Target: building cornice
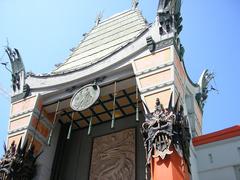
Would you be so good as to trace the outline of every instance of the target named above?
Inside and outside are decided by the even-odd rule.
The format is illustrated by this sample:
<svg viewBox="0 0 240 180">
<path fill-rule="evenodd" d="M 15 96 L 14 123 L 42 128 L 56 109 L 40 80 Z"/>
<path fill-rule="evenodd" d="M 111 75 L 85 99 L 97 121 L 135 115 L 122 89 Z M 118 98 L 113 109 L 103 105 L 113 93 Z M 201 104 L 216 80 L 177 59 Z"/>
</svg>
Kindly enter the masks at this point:
<svg viewBox="0 0 240 180">
<path fill-rule="evenodd" d="M 195 147 L 207 144 L 213 143 L 215 142 L 224 140 L 232 138 L 239 136 L 240 136 L 240 125 L 237 125 L 235 126 L 218 131 L 204 135 L 197 137 L 193 138 L 193 144 Z"/>
</svg>

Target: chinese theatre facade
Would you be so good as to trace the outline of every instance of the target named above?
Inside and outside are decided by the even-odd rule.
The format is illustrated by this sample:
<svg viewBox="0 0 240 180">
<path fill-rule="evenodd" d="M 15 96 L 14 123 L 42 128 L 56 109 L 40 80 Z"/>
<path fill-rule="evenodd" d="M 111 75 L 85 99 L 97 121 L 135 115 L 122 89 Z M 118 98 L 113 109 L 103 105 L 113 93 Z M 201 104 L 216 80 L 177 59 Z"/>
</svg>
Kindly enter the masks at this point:
<svg viewBox="0 0 240 180">
<path fill-rule="evenodd" d="M 96 24 L 73 51 L 66 61 L 60 65 L 51 73 L 42 75 L 36 75 L 32 73 L 26 73 L 19 52 L 15 49 L 6 48 L 12 67 L 12 79 L 13 91 L 8 136 L 4 155 L 1 161 L 0 172 L 0 179 L 15 179 L 88 180 L 140 180 L 148 179 L 157 180 L 162 179 L 167 180 L 180 179 L 185 180 L 198 179 L 195 152 L 191 139 L 202 134 L 202 109 L 207 96 L 208 83 L 214 77 L 206 70 L 202 75 L 198 83 L 192 83 L 186 71 L 183 58 L 184 50 L 179 38 L 182 27 L 181 23 L 182 19 L 180 11 L 181 5 L 181 0 L 160 0 L 157 8 L 156 19 L 151 25 L 147 23 L 137 6 L 138 2 L 133 0 L 131 9 L 115 15 L 105 20 L 101 20 L 100 15 L 96 20 Z"/>
</svg>

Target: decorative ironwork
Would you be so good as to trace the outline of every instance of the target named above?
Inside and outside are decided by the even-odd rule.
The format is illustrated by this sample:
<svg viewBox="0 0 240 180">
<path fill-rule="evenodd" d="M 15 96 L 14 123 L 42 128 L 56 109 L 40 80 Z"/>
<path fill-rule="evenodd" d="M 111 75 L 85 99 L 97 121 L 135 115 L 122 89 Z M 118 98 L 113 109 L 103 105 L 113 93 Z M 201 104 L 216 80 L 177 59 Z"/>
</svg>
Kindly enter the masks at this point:
<svg viewBox="0 0 240 180">
<path fill-rule="evenodd" d="M 136 82 L 136 122 L 139 122 L 139 96 L 138 93 L 139 95 L 138 91 L 138 87 Z"/>
<path fill-rule="evenodd" d="M 189 168 L 190 165 L 189 158 L 190 155 L 189 150 L 190 141 L 191 137 L 189 130 L 189 126 L 188 122 L 187 117 L 183 115 L 183 106 L 178 107 L 179 98 L 174 108 L 172 106 L 172 95 L 171 95 L 168 108 L 164 109 L 158 98 L 156 101 L 156 110 L 151 114 L 148 108 L 144 103 L 147 113 L 145 116 L 145 121 L 142 125 L 142 130 L 144 141 L 144 143 L 147 155 L 147 162 L 148 166 L 151 162 L 151 159 L 159 157 L 164 160 L 166 156 L 173 153 L 173 146 L 177 152 L 180 156 L 184 158 Z"/>
<path fill-rule="evenodd" d="M 51 144 L 52 136 L 54 128 L 57 118 L 59 111 L 60 107 L 59 109 L 60 105 L 60 101 L 58 101 L 55 112 L 52 125 L 53 125 L 50 131 L 48 139 L 48 143 L 49 147 Z"/>
<path fill-rule="evenodd" d="M 113 94 L 108 94 L 110 95 L 103 96 L 99 98 L 98 99 L 94 104 L 94 105 L 86 110 L 82 111 L 78 111 L 79 116 L 76 116 L 76 118 L 73 123 L 74 123 L 73 129 L 80 129 L 85 128 L 89 125 L 89 121 L 92 115 L 94 120 L 92 126 L 99 124 L 103 122 L 110 121 L 112 120 L 112 112 L 113 110 L 111 105 L 109 104 L 112 104 L 114 99 Z M 136 112 L 133 110 L 138 108 L 135 99 L 136 98 L 130 98 L 136 96 L 136 91 L 134 91 L 130 89 L 126 89 L 118 92 L 118 94 L 116 97 L 116 104 L 115 111 L 116 111 L 120 112 L 116 118 L 115 116 L 115 120 L 131 116 L 136 115 Z M 65 123 L 69 123 L 71 119 L 71 113 L 75 111 L 73 110 L 65 110 L 61 111 L 58 112 L 61 112 L 61 120 Z M 138 112 L 142 114 L 142 110 L 140 107 L 141 101 L 140 97 L 138 100 L 139 105 Z M 98 112 L 97 113 L 96 108 L 98 108 L 98 107 L 104 110 Z M 124 104 L 120 103 L 124 100 Z M 49 106 L 50 105 L 46 105 L 45 107 Z M 63 101 L 65 100 L 61 100 L 61 102 Z M 55 101 L 55 105 L 56 107 L 56 103 Z"/>
<path fill-rule="evenodd" d="M 21 138 L 19 144 L 17 148 L 16 147 L 15 141 L 14 140 L 7 151 L 6 145 L 4 145 L 4 147 L 5 153 L 0 161 L 0 179 L 3 180 L 30 180 L 34 177 L 36 170 L 36 161 L 40 154 L 36 156 L 34 156 L 34 147 L 32 144 L 29 149 L 27 149 L 28 141 L 26 142 L 22 148 L 21 149 L 21 144 L 22 140 Z"/>
<path fill-rule="evenodd" d="M 71 133 L 74 120 L 74 113 L 76 112 L 72 112 L 71 121 L 69 127 L 67 138 L 69 140 L 71 136 Z"/>
<path fill-rule="evenodd" d="M 117 89 L 117 83 L 115 80 L 114 86 L 114 90 L 113 95 L 114 93 L 113 98 L 113 102 L 112 111 L 112 115 L 111 128 L 114 128 L 115 120 L 115 113 L 116 103 Z"/>
</svg>

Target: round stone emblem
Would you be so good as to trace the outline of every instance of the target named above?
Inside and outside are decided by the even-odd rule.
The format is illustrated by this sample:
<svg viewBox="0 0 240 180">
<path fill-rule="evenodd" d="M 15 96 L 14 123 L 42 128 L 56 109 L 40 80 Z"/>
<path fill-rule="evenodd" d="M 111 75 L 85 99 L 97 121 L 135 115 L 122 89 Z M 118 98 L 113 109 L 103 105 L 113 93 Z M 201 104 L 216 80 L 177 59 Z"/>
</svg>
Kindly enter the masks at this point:
<svg viewBox="0 0 240 180">
<path fill-rule="evenodd" d="M 79 89 L 73 96 L 70 103 L 70 106 L 73 110 L 78 111 L 82 111 L 88 108 L 94 104 L 98 98 L 100 94 L 100 90 L 99 86 L 98 86 L 94 84 L 89 84 Z"/>
</svg>

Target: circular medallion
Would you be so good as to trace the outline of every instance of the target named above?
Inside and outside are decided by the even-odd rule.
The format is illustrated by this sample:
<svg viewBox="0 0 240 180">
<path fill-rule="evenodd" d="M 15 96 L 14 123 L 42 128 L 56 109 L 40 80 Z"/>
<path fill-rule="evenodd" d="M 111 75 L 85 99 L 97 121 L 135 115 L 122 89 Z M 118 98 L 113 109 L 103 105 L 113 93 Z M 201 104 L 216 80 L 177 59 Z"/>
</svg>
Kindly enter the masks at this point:
<svg viewBox="0 0 240 180">
<path fill-rule="evenodd" d="M 70 103 L 70 106 L 73 110 L 78 111 L 82 111 L 88 108 L 94 104 L 98 98 L 100 94 L 100 90 L 99 86 L 98 86 L 94 84 L 89 84 L 79 89 L 73 96 Z"/>
</svg>

